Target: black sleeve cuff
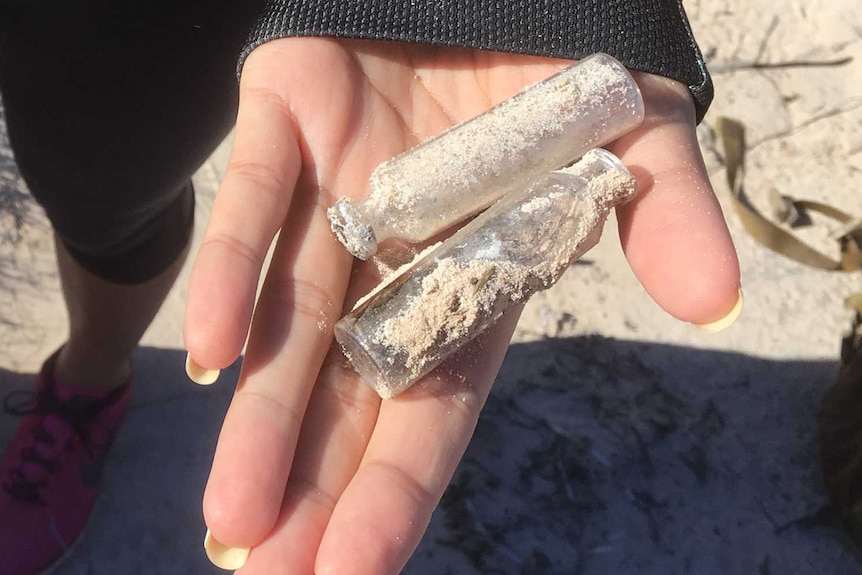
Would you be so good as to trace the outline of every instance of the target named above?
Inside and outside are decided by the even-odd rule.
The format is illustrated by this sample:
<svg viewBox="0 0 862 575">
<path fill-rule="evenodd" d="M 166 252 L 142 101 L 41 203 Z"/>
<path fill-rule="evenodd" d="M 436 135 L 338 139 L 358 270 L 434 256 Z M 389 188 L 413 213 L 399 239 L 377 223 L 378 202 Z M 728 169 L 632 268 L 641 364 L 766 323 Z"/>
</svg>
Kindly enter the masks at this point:
<svg viewBox="0 0 862 575">
<path fill-rule="evenodd" d="M 280 37 L 313 36 L 415 42 L 572 59 L 579 59 L 596 52 L 609 53 L 630 68 L 663 76 L 682 82 L 689 87 L 696 107 L 697 122 L 701 121 L 713 97 L 713 85 L 700 50 L 696 43 L 680 0 L 269 0 L 240 58 L 240 69 L 246 56 L 260 44 Z"/>
</svg>

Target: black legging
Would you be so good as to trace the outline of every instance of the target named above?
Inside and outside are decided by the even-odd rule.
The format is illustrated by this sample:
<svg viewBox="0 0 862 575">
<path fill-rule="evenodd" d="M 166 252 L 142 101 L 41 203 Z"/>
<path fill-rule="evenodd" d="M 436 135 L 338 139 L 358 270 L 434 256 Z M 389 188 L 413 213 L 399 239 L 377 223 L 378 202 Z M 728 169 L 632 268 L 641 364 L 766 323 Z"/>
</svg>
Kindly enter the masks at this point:
<svg viewBox="0 0 862 575">
<path fill-rule="evenodd" d="M 234 64 L 258 12 L 264 12 L 243 54 L 261 42 L 285 36 L 313 35 L 427 42 L 574 58 L 605 50 L 630 67 L 673 77 L 689 85 L 699 120 L 712 98 L 712 85 L 679 0 L 434 0 L 266 0 L 230 0 L 0 0 L 0 88 L 6 100 L 8 127 L 21 172 L 72 255 L 91 272 L 115 282 L 136 283 L 156 275 L 176 258 L 188 241 L 193 219 L 193 193 L 188 180 L 233 124 L 237 103 Z"/>
<path fill-rule="evenodd" d="M 193 224 L 194 198 L 190 177 L 232 128 L 238 101 L 236 60 L 261 5 L 253 0 L 125 0 L 121 2 L 84 0 L 0 0 L 0 88 L 5 104 L 9 136 L 21 172 L 32 193 L 46 211 L 61 241 L 77 261 L 97 276 L 118 283 L 140 283 L 158 274 L 174 261 L 187 245 Z"/>
</svg>

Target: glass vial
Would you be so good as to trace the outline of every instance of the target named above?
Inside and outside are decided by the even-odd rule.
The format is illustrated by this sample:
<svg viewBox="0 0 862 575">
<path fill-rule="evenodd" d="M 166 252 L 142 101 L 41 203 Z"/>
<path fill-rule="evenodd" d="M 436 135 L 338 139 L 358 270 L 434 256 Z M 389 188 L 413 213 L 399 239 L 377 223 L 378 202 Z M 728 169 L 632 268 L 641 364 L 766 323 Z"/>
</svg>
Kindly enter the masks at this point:
<svg viewBox="0 0 862 575">
<path fill-rule="evenodd" d="M 635 180 L 614 155 L 600 149 L 590 151 L 573 167 L 540 175 L 520 191 L 509 194 L 439 245 L 421 255 L 403 272 L 387 279 L 334 326 L 335 335 L 356 370 L 384 399 L 396 396 L 500 318 L 504 312 L 554 284 L 572 263 L 597 243 L 610 209 L 634 196 Z"/>
<path fill-rule="evenodd" d="M 343 197 L 329 211 L 330 224 L 337 237 L 354 256 L 365 260 L 376 254 L 378 243 L 390 238 L 398 238 L 411 243 L 423 241 L 480 211 L 511 191 L 522 188 L 533 176 L 566 166 L 590 149 L 605 145 L 640 124 L 644 115 L 642 97 L 635 81 L 623 65 L 607 54 L 596 54 L 527 89 L 483 114 L 457 126 L 378 166 L 370 176 L 367 199 L 355 202 Z"/>
</svg>

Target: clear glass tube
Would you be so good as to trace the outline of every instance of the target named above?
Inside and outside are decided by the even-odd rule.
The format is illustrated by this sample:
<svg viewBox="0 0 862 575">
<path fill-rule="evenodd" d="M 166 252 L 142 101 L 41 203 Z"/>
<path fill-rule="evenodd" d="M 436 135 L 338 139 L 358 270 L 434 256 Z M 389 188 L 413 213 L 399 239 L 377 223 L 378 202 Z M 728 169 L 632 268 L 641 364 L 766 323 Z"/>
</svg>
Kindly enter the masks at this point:
<svg viewBox="0 0 862 575">
<path fill-rule="evenodd" d="M 519 191 L 509 194 L 435 248 L 423 254 L 403 272 L 385 280 L 383 284 L 335 325 L 335 336 L 359 374 L 384 398 L 396 396 L 500 318 L 505 311 L 527 300 L 532 294 L 552 286 L 572 263 L 597 243 L 610 209 L 634 196 L 634 179 L 616 157 L 603 150 L 591 150 L 573 167 L 541 175 Z"/>
<path fill-rule="evenodd" d="M 390 238 L 397 238 L 410 242 L 423 241 L 480 211 L 511 191 L 519 189 L 537 174 L 558 169 L 569 164 L 590 149 L 603 146 L 641 123 L 644 113 L 642 98 L 636 83 L 624 66 L 607 54 L 596 54 L 529 88 L 485 113 L 457 126 L 378 166 L 370 177 L 367 197 L 360 202 L 342 198 L 329 211 L 329 218 L 334 232 L 351 253 L 362 260 L 376 254 L 378 243 Z"/>
</svg>

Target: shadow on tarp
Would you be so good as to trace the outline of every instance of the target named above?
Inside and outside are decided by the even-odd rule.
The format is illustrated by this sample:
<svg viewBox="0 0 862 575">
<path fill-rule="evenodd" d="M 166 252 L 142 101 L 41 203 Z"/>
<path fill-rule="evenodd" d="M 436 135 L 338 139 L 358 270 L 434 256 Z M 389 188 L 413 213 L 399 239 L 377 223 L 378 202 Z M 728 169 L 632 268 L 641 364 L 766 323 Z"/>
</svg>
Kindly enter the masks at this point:
<svg viewBox="0 0 862 575">
<path fill-rule="evenodd" d="M 860 573 L 862 561 L 829 517 L 819 475 L 815 422 L 820 398 L 834 377 L 836 363 L 825 361 L 775 361 L 730 353 L 615 340 L 594 336 L 513 344 L 467 453 L 431 522 L 428 533 L 403 573 L 407 575 L 538 574 L 784 574 Z M 206 562 L 201 547 L 204 531 L 200 503 L 218 432 L 239 367 L 227 369 L 217 385 L 205 389 L 185 380 L 182 351 L 144 348 L 135 355 L 136 387 L 132 408 L 106 469 L 104 490 L 82 543 L 57 574 L 147 573 L 160 575 L 220 573 Z M 28 387 L 31 377 L 2 371 L 3 390 Z M 0 419 L 0 445 L 7 441 L 15 422 L 5 414 Z"/>
</svg>

